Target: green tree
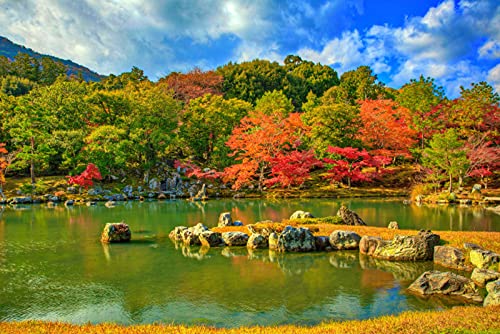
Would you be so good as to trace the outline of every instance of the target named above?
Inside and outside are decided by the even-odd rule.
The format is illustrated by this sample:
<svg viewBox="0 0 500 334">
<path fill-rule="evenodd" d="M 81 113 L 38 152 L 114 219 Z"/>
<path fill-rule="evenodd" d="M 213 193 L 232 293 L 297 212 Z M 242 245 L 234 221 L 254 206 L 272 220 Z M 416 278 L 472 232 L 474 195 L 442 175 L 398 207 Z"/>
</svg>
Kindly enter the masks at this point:
<svg viewBox="0 0 500 334">
<path fill-rule="evenodd" d="M 11 64 L 11 68 L 12 74 L 29 80 L 34 82 L 38 82 L 40 75 L 40 65 L 37 59 L 28 55 L 24 53 L 19 53 L 14 57 L 14 60 Z"/>
<path fill-rule="evenodd" d="M 287 117 L 294 110 L 294 106 L 284 93 L 280 91 L 273 90 L 272 92 L 267 92 L 258 100 L 257 100 L 255 109 L 258 110 L 267 115 L 274 115 L 283 117 Z"/>
<path fill-rule="evenodd" d="M 48 57 L 43 57 L 40 62 L 41 69 L 39 76 L 39 83 L 43 85 L 50 85 L 54 83 L 59 76 L 66 76 L 66 69 L 65 65 L 60 62 L 55 61 Z"/>
<path fill-rule="evenodd" d="M 429 147 L 424 150 L 423 157 L 423 165 L 431 169 L 433 174 L 447 174 L 449 181 L 448 191 L 451 193 L 453 189 L 453 181 L 454 177 L 460 177 L 467 171 L 468 161 L 464 147 L 465 143 L 459 139 L 459 137 L 455 129 L 449 129 L 441 134 L 439 133 L 434 135 L 429 143 Z"/>
<path fill-rule="evenodd" d="M 374 74 L 369 66 L 361 66 L 354 70 L 343 73 L 340 79 L 340 89 L 345 91 L 343 94 L 347 95 L 347 100 L 349 104 L 356 105 L 359 100 L 365 100 L 367 99 L 374 100 L 380 97 L 385 98 L 385 92 L 383 83 L 379 82 L 377 76 Z"/>
<path fill-rule="evenodd" d="M 10 75 L 8 75 L 0 79 L 0 91 L 7 95 L 15 96 L 19 96 L 27 94 L 37 85 L 28 79 Z"/>
</svg>

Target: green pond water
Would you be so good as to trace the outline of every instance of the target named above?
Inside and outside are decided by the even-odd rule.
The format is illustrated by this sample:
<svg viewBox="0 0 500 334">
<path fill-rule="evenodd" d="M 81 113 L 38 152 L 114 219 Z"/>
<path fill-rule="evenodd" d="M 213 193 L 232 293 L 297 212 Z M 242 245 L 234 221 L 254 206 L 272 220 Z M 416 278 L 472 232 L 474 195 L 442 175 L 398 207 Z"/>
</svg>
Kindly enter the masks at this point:
<svg viewBox="0 0 500 334">
<path fill-rule="evenodd" d="M 362 319 L 411 310 L 440 309 L 463 303 L 457 300 L 434 298 L 425 300 L 407 293 L 407 286 L 424 271 L 433 269 L 433 263 L 397 263 L 371 259 L 354 252 L 279 254 L 265 250 L 250 252 L 243 248 L 213 248 L 207 251 L 199 248 L 187 248 L 174 244 L 167 235 L 176 225 L 193 225 L 200 222 L 215 227 L 219 213 L 230 210 L 233 217 L 247 223 L 268 219 L 279 221 L 299 209 L 309 211 L 318 216 L 333 215 L 343 202 L 357 212 L 369 225 L 386 226 L 389 221 L 397 220 L 401 228 L 422 228 L 435 230 L 461 230 L 500 231 L 500 216 L 486 210 L 456 207 L 420 207 L 403 205 L 401 201 L 313 199 L 277 201 L 251 200 L 214 200 L 204 204 L 181 201 L 119 203 L 115 208 L 107 208 L 101 203 L 96 207 L 65 207 L 60 205 L 52 209 L 39 205 L 3 209 L 0 218 L 0 321 L 36 319 L 81 323 L 115 322 L 122 324 L 152 323 L 201 324 L 222 327 L 249 325 L 273 325 L 289 323 L 311 325 L 330 320 Z M 130 225 L 134 241 L 128 244 L 103 245 L 98 241 L 105 222 L 124 221 Z"/>
</svg>

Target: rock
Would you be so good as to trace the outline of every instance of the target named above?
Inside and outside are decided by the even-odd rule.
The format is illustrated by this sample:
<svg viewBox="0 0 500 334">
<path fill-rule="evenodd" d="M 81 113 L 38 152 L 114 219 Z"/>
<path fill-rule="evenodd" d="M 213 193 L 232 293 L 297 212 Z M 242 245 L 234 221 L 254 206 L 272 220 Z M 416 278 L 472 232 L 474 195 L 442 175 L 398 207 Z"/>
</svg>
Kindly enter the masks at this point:
<svg viewBox="0 0 500 334">
<path fill-rule="evenodd" d="M 187 246 L 196 245 L 200 245 L 201 243 L 200 239 L 199 238 L 200 234 L 206 231 L 209 231 L 208 227 L 207 227 L 201 223 L 199 223 L 193 227 L 187 228 L 188 229 L 182 231 L 181 236 L 182 236 L 182 240 Z"/>
<path fill-rule="evenodd" d="M 10 204 L 16 205 L 17 204 L 29 204 L 33 202 L 33 201 L 31 197 L 14 197 L 14 198 L 10 200 Z"/>
<path fill-rule="evenodd" d="M 311 218 L 314 218 L 314 216 L 309 212 L 302 211 L 298 210 L 300 211 L 296 211 L 290 216 L 289 220 L 294 219 Z"/>
<path fill-rule="evenodd" d="M 466 264 L 466 259 L 464 253 L 460 250 L 456 248 L 448 246 L 434 246 L 434 252 L 433 261 L 437 264 L 446 267 L 461 270 L 468 270 L 469 272 L 473 268 Z"/>
<path fill-rule="evenodd" d="M 436 271 L 426 271 L 408 287 L 408 291 L 425 296 L 428 295 L 436 295 L 458 296 L 476 302 L 482 302 L 483 298 L 479 294 L 475 285 L 470 279 L 453 273 Z"/>
<path fill-rule="evenodd" d="M 470 250 L 483 249 L 482 247 L 476 244 L 472 243 L 464 243 L 463 245 L 466 250 Z"/>
<path fill-rule="evenodd" d="M 199 239 L 202 246 L 209 247 L 218 247 L 225 246 L 224 240 L 222 238 L 220 233 L 211 231 L 204 231 L 199 235 Z"/>
<path fill-rule="evenodd" d="M 106 243 L 121 242 L 127 242 L 131 240 L 131 233 L 130 229 L 128 225 L 124 223 L 107 223 L 105 226 L 103 231 L 101 235 L 101 241 Z"/>
<path fill-rule="evenodd" d="M 297 228 L 290 226 L 286 226 L 282 233 L 278 235 L 275 243 L 271 241 L 272 233 L 269 238 L 269 243 L 270 249 L 273 249 L 279 252 L 303 252 L 314 251 L 316 248 L 316 239 L 308 228 Z"/>
<path fill-rule="evenodd" d="M 164 193 L 160 193 L 158 196 L 158 200 L 166 200 L 167 198 L 167 197 Z"/>
<path fill-rule="evenodd" d="M 482 249 L 472 249 L 469 254 L 470 262 L 476 267 L 482 269 L 488 269 L 493 266 L 497 265 L 500 261 L 500 255 L 491 251 Z"/>
<path fill-rule="evenodd" d="M 332 249 L 331 245 L 330 244 L 329 237 L 325 236 L 316 236 L 315 238 L 315 242 L 316 250 L 319 251 L 327 251 Z"/>
<path fill-rule="evenodd" d="M 460 205 L 472 205 L 472 200 L 470 199 L 460 199 L 459 202 Z"/>
<path fill-rule="evenodd" d="M 187 230 L 188 228 L 184 226 L 177 226 L 169 233 L 169 237 L 174 240 L 179 241 L 183 240 L 182 239 L 182 235 L 183 231 Z"/>
<path fill-rule="evenodd" d="M 111 201 L 107 201 L 105 204 L 106 207 L 110 208 L 114 208 L 116 203 L 117 202 Z"/>
<path fill-rule="evenodd" d="M 439 235 L 434 234 L 430 231 L 426 231 L 420 230 L 416 236 L 404 236 L 396 235 L 392 240 L 388 241 L 377 238 L 364 236 L 361 240 L 359 245 L 360 253 L 387 260 L 402 261 L 418 261 L 433 260 L 434 247 L 439 243 L 440 239 Z"/>
<path fill-rule="evenodd" d="M 64 204 L 66 206 L 73 206 L 75 202 L 74 200 L 66 200 Z"/>
<path fill-rule="evenodd" d="M 233 224 L 233 226 L 244 226 L 244 224 L 240 221 L 234 221 Z"/>
<path fill-rule="evenodd" d="M 230 212 L 224 212 L 219 215 L 218 223 L 218 227 L 233 226 L 233 224 Z"/>
<path fill-rule="evenodd" d="M 472 273 L 471 278 L 474 282 L 476 284 L 479 286 L 485 286 L 488 282 L 493 281 L 500 279 L 500 273 L 492 270 L 483 269 L 475 268 Z"/>
<path fill-rule="evenodd" d="M 204 184 L 203 183 L 202 187 L 195 196 L 192 196 L 191 200 L 194 201 L 202 201 L 208 199 L 208 196 L 206 190 L 206 185 Z"/>
<path fill-rule="evenodd" d="M 88 201 L 87 203 L 86 201 L 86 206 L 96 206 L 97 204 L 97 202 L 93 201 Z"/>
<path fill-rule="evenodd" d="M 60 198 L 57 196 L 50 196 L 48 197 L 49 201 L 56 203 L 60 201 Z"/>
<path fill-rule="evenodd" d="M 76 187 L 67 187 L 66 190 L 67 193 L 72 194 L 76 194 L 77 192 L 77 191 Z"/>
<path fill-rule="evenodd" d="M 247 248 L 254 249 L 267 248 L 269 244 L 268 243 L 268 239 L 262 235 L 254 233 L 248 239 L 247 244 Z"/>
<path fill-rule="evenodd" d="M 424 200 L 424 196 L 422 195 L 418 195 L 415 197 L 415 201 L 418 203 L 422 203 Z"/>
<path fill-rule="evenodd" d="M 337 216 L 341 217 L 344 222 L 345 225 L 366 225 L 366 223 L 353 211 L 349 210 L 346 206 L 342 205 L 338 211 Z"/>
<path fill-rule="evenodd" d="M 248 235 L 242 232 L 226 232 L 221 234 L 224 241 L 227 246 L 246 246 L 249 238 Z"/>
<path fill-rule="evenodd" d="M 96 196 L 102 194 L 102 190 L 98 188 L 92 188 L 88 190 L 87 193 L 90 196 Z"/>
<path fill-rule="evenodd" d="M 329 242 L 333 250 L 351 250 L 358 249 L 361 238 L 358 234 L 352 231 L 335 230 L 330 234 L 329 238 Z"/>
<path fill-rule="evenodd" d="M 388 229 L 399 229 L 399 224 L 395 221 L 391 221 L 388 225 Z"/>
<path fill-rule="evenodd" d="M 278 245 L 278 240 L 279 236 L 278 233 L 275 232 L 271 232 L 268 238 L 269 249 L 272 250 L 273 250 L 277 249 Z"/>
<path fill-rule="evenodd" d="M 248 224 L 250 225 L 246 225 L 247 229 L 253 234 L 254 233 L 262 234 L 263 236 L 267 238 L 269 237 L 271 233 L 276 232 L 273 228 L 268 226 L 264 227 L 259 226 L 252 224 Z M 264 221 L 266 222 L 273 223 L 270 221 Z M 265 222 L 261 222 L 259 223 L 263 223 Z"/>
<path fill-rule="evenodd" d="M 496 281 L 488 283 L 486 286 L 486 291 L 487 289 L 488 294 L 484 301 L 484 306 L 495 305 L 500 305 L 500 280 L 496 280 Z"/>
<path fill-rule="evenodd" d="M 155 178 L 152 178 L 148 183 L 148 185 L 151 190 L 155 190 L 159 189 L 159 185 L 160 185 L 159 181 Z"/>
<path fill-rule="evenodd" d="M 481 192 L 482 187 L 481 184 L 474 184 L 472 188 L 472 192 L 476 191 L 477 192 Z"/>
</svg>

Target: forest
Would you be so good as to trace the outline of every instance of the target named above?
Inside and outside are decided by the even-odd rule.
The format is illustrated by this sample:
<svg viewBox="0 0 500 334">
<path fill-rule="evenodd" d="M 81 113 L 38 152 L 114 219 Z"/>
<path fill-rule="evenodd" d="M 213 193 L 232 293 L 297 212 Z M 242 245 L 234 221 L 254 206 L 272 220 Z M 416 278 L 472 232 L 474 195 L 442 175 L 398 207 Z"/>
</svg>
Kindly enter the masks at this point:
<svg viewBox="0 0 500 334">
<path fill-rule="evenodd" d="M 301 187 L 313 173 L 320 173 L 325 182 L 333 182 L 346 187 L 367 183 L 381 177 L 395 166 L 409 166 L 418 172 L 414 181 L 430 188 L 451 191 L 464 185 L 480 184 L 484 187 L 498 183 L 500 160 L 500 96 L 487 82 L 471 83 L 469 87 L 462 87 L 459 98 L 450 99 L 445 96 L 443 88 L 437 86 L 433 78 L 418 77 L 396 89 L 384 85 L 367 65 L 338 75 L 331 67 L 289 55 L 280 63 L 263 60 L 227 64 L 209 72 L 195 69 L 187 73 L 172 73 L 153 82 L 137 67 L 118 75 L 109 75 L 99 82 L 85 82 L 81 76 L 67 76 L 64 65 L 48 58 L 37 59 L 21 52 L 14 59 L 0 58 L 0 183 L 5 183 L 5 176 L 30 176 L 33 184 L 40 175 L 78 175 L 91 163 L 97 166 L 104 179 L 140 178 L 157 173 L 164 166 L 186 168 L 188 175 L 202 179 L 216 178 L 236 189 L 267 189 L 273 187 Z"/>
</svg>

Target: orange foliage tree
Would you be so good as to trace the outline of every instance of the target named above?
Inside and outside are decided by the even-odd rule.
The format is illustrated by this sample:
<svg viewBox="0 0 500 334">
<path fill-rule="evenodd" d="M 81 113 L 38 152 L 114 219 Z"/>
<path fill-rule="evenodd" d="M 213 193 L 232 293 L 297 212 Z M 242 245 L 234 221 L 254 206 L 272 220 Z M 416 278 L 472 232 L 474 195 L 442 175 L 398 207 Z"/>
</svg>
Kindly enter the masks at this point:
<svg viewBox="0 0 500 334">
<path fill-rule="evenodd" d="M 206 95 L 204 94 L 222 95 L 221 89 L 223 78 L 222 76 L 213 71 L 204 72 L 197 68 L 185 74 L 176 72 L 174 72 L 159 80 L 160 84 L 165 83 L 169 88 L 173 89 L 175 98 L 184 102 L 187 103 L 191 100 Z"/>
<path fill-rule="evenodd" d="M 360 114 L 362 125 L 358 135 L 364 146 L 370 149 L 373 154 L 386 156 L 392 158 L 399 156 L 410 157 L 409 149 L 416 144 L 416 132 L 409 127 L 409 113 L 408 109 L 398 106 L 393 100 L 365 100 L 361 101 Z"/>
<path fill-rule="evenodd" d="M 233 182 L 233 189 L 238 189 L 245 185 L 251 185 L 256 182 L 260 191 L 270 173 L 272 168 L 277 162 L 276 157 L 285 155 L 289 152 L 298 150 L 302 139 L 310 129 L 302 122 L 299 113 L 292 113 L 287 116 L 277 114 L 269 115 L 261 111 L 255 111 L 242 119 L 239 126 L 235 128 L 226 144 L 232 151 L 231 156 L 234 156 L 239 163 L 226 168 L 224 171 L 223 181 L 228 182 Z M 278 162 L 283 163 L 283 159 Z"/>
<path fill-rule="evenodd" d="M 6 198 L 5 197 L 3 193 L 3 186 L 5 183 L 5 171 L 8 165 L 7 161 L 5 157 L 5 155 L 9 152 L 5 149 L 5 145 L 4 143 L 0 143 L 0 195 L 2 198 Z"/>
</svg>

